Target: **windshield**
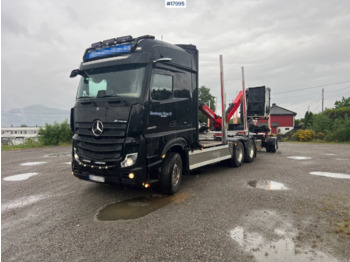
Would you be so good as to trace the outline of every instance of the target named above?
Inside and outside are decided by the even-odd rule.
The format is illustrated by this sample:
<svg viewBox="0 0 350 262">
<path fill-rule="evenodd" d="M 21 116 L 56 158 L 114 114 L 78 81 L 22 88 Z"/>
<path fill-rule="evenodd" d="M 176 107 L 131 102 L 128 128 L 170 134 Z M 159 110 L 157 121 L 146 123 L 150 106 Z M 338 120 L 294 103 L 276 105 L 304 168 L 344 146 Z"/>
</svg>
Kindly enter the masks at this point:
<svg viewBox="0 0 350 262">
<path fill-rule="evenodd" d="M 112 97 L 135 98 L 139 98 L 141 94 L 145 70 L 145 66 L 135 65 L 125 65 L 116 67 L 100 69 L 93 69 L 85 71 L 86 76 L 82 76 L 79 85 L 77 94 L 77 98 L 81 98 L 88 97 L 92 98 L 101 97 Z"/>
</svg>

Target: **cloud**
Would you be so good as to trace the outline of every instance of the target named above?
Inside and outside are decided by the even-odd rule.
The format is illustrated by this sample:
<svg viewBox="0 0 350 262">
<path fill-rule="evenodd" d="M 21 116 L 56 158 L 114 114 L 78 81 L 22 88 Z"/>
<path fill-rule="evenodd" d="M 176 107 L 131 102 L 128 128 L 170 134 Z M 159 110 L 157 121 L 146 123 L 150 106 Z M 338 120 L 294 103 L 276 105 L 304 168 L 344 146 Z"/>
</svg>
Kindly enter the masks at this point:
<svg viewBox="0 0 350 262">
<path fill-rule="evenodd" d="M 303 115 L 308 104 L 313 102 L 311 97 L 301 96 L 293 98 L 282 94 L 274 96 L 276 92 L 349 80 L 350 56 L 348 49 L 350 38 L 348 31 L 350 27 L 350 2 L 343 0 L 305 1 L 299 0 L 291 2 L 274 0 L 262 1 L 231 1 L 187 0 L 187 9 L 164 9 L 164 0 L 134 1 L 108 0 L 93 1 L 89 0 L 78 0 L 74 1 L 62 0 L 47 1 L 41 0 L 2 0 L 2 110 L 37 104 L 44 104 L 63 109 L 70 108 L 74 103 L 77 81 L 68 78 L 70 71 L 79 66 L 84 51 L 93 42 L 119 36 L 152 34 L 171 43 L 189 43 L 197 45 L 200 53 L 200 70 L 199 83 L 210 88 L 215 96 L 219 96 L 219 54 L 224 56 L 225 81 L 227 97 L 232 99 L 241 87 L 241 66 L 245 66 L 247 86 L 257 86 L 266 85 L 272 88 L 272 98 L 280 99 L 282 106 Z M 347 95 L 346 89 L 335 94 L 340 98 Z M 332 105 L 335 98 L 327 103 Z"/>
</svg>

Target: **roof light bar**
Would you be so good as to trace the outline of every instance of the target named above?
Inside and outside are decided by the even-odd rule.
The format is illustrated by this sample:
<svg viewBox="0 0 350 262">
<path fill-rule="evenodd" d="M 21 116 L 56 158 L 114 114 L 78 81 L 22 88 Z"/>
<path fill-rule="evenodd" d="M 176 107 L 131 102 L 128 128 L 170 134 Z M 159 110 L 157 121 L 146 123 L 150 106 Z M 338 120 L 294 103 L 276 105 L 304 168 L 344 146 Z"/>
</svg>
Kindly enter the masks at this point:
<svg viewBox="0 0 350 262">
<path fill-rule="evenodd" d="M 120 45 L 102 48 L 100 49 L 92 50 L 88 51 L 85 57 L 85 61 L 87 61 L 93 59 L 112 56 L 125 53 L 129 53 L 131 48 L 131 44 L 126 44 L 124 45 Z"/>
<path fill-rule="evenodd" d="M 155 37 L 151 35 L 146 35 L 134 38 L 130 35 L 126 36 L 115 38 L 113 38 L 91 44 L 91 48 L 88 48 L 83 58 L 84 62 L 101 58 L 110 57 L 116 56 L 120 54 L 130 53 L 135 50 L 140 40 L 147 39 L 155 39 Z"/>
</svg>

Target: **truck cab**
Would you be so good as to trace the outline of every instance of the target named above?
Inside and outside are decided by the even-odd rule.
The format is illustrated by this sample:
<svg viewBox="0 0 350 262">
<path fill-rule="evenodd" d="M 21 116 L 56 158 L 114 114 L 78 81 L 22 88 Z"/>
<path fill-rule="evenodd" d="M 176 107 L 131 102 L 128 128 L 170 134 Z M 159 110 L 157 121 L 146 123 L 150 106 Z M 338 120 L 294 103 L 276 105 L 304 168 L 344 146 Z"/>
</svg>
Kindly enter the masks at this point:
<svg viewBox="0 0 350 262">
<path fill-rule="evenodd" d="M 71 110 L 71 128 L 74 133 L 72 153 L 72 167 L 73 175 L 81 179 L 97 182 L 149 186 L 153 183 L 161 183 L 161 187 L 165 193 L 174 193 L 178 190 L 176 182 L 180 183 L 181 175 L 188 171 L 188 151 L 198 147 L 198 51 L 194 45 L 174 45 L 155 40 L 153 36 L 146 35 L 136 38 L 129 36 L 114 38 L 92 44 L 85 52 L 79 68 L 72 71 L 71 77 L 80 76 L 75 105 Z M 172 168 L 169 172 L 174 174 L 164 178 L 165 162 Z M 174 166 L 181 171 L 178 176 L 174 170 Z M 169 184 L 169 180 L 174 179 L 173 183 Z"/>
</svg>

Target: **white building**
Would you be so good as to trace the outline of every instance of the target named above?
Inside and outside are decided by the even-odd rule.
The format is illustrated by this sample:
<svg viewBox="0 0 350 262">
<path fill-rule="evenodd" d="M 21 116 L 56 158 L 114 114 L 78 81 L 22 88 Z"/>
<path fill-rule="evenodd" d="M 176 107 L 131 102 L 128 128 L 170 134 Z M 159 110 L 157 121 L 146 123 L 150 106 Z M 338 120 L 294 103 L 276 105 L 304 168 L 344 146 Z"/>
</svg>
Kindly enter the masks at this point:
<svg viewBox="0 0 350 262">
<path fill-rule="evenodd" d="M 4 144 L 13 144 L 15 145 L 23 143 L 26 139 L 31 138 L 37 138 L 39 134 L 39 131 L 40 127 L 10 127 L 8 128 L 1 128 L 1 143 Z"/>
</svg>

